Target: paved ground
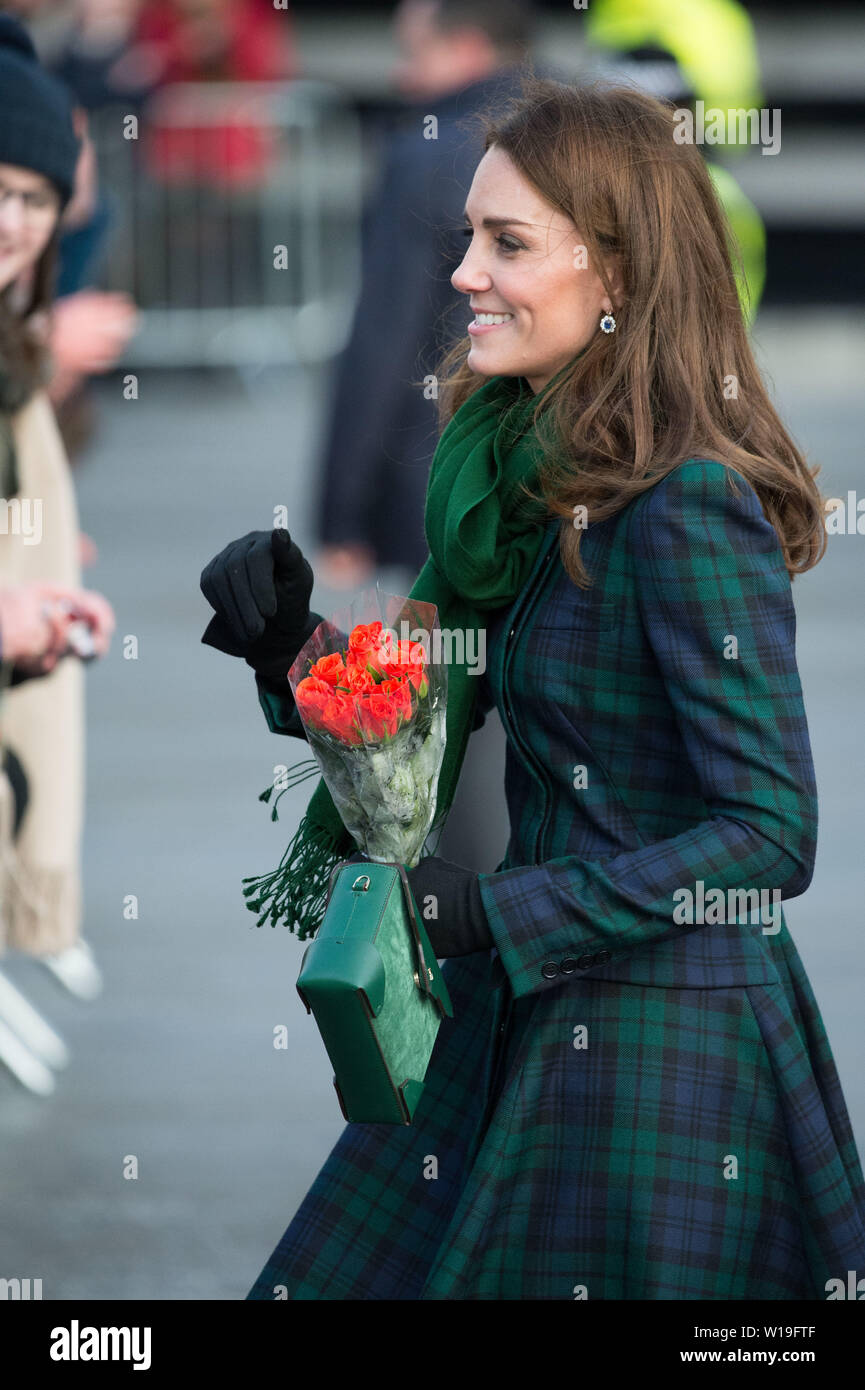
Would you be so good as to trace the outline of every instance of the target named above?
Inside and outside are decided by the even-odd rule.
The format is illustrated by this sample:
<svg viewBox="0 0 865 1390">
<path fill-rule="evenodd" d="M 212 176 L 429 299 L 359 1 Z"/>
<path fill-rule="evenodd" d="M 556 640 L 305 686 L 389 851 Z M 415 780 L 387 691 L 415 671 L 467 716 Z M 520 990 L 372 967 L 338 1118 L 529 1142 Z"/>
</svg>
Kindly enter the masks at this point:
<svg viewBox="0 0 865 1390">
<path fill-rule="evenodd" d="M 286 502 L 302 546 L 310 543 L 310 456 L 325 393 L 318 374 L 245 386 L 229 377 L 182 377 L 144 375 L 138 402 L 124 402 L 115 382 L 102 384 L 103 433 L 78 475 L 82 524 L 99 546 L 99 561 L 87 578 L 116 605 L 119 638 L 106 661 L 90 671 L 86 931 L 107 977 L 103 998 L 87 1006 L 67 998 L 35 962 L 14 958 L 3 965 L 64 1033 L 74 1057 L 51 1100 L 33 1098 L 0 1071 L 0 1276 L 42 1278 L 44 1298 L 238 1299 L 243 1298 L 342 1127 L 321 1042 L 293 992 L 302 947 L 285 931 L 257 930 L 240 894 L 240 878 L 275 865 L 305 803 L 302 787 L 274 826 L 257 798 L 277 762 L 298 756 L 268 734 L 247 667 L 199 644 L 209 611 L 197 587 L 202 564 L 231 537 L 270 524 L 273 504 Z M 862 767 L 858 712 L 862 681 L 863 537 L 841 536 L 817 571 L 796 583 L 800 664 L 822 797 L 818 870 L 807 896 L 788 905 L 791 925 L 824 1012 L 860 1145 L 865 1150 L 865 1086 L 861 1066 L 863 856 L 861 851 Z M 824 489 L 835 496 L 862 489 L 859 389 L 865 342 L 845 319 L 766 314 L 755 335 L 790 429 L 812 458 L 824 461 Z M 496 722 L 476 738 L 474 796 L 483 795 L 488 834 L 470 850 L 476 867 L 492 870 L 504 851 L 506 823 L 500 787 L 485 766 L 501 767 L 501 729 Z M 290 1051 L 274 1051 L 271 1031 L 280 1023 L 289 1029 Z M 122 637 L 138 636 L 139 660 L 123 660 Z M 326 612 L 335 596 L 316 588 L 312 606 Z M 138 920 L 122 915 L 127 894 L 139 896 Z M 123 1179 L 128 1154 L 138 1158 L 138 1180 Z M 443 840 L 439 850 L 459 859 L 462 849 Z"/>
</svg>

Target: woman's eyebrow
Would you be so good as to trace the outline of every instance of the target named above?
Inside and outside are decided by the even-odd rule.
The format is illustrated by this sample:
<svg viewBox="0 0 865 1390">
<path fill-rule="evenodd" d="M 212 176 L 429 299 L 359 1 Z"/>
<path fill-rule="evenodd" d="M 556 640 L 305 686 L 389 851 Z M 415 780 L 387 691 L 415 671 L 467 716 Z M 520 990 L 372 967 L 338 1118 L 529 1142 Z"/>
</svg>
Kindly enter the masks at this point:
<svg viewBox="0 0 865 1390">
<path fill-rule="evenodd" d="M 517 225 L 532 226 L 532 223 L 511 217 L 485 217 L 482 221 L 481 225 L 486 228 L 496 227 L 500 227 L 508 225 Z M 470 219 L 467 211 L 464 207 L 463 216 L 465 221 L 469 223 Z"/>
</svg>

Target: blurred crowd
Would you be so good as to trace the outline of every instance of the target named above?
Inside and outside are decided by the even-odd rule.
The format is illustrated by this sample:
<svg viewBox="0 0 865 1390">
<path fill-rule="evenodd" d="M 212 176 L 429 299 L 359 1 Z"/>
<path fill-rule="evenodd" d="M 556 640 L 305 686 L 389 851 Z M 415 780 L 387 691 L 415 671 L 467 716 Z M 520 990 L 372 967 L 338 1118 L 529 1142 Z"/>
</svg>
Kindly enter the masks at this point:
<svg viewBox="0 0 865 1390">
<path fill-rule="evenodd" d="M 91 133 L 94 114 L 110 109 L 141 117 L 158 91 L 177 83 L 284 81 L 295 76 L 297 64 L 291 16 L 263 0 L 17 0 L 0 8 L 24 23 L 44 67 L 64 85 L 73 104 L 73 121 L 82 145 L 73 197 L 63 216 L 52 346 L 56 367 L 49 391 L 73 463 L 94 428 L 93 410 L 86 388 L 87 377 L 114 366 L 134 328 L 134 306 L 128 292 L 105 293 L 92 288 L 112 225 L 108 193 L 99 187 L 98 163 Z M 241 183 L 262 173 L 262 135 L 233 121 L 222 127 L 160 129 L 143 142 L 143 154 L 154 177 L 184 183 L 203 178 Z"/>
<path fill-rule="evenodd" d="M 86 998 L 99 990 L 99 969 L 82 932 L 83 904 L 80 865 L 84 780 L 84 662 L 106 654 L 116 621 L 108 599 L 82 586 L 82 570 L 96 559 L 95 546 L 80 525 L 71 471 L 96 426 L 87 380 L 116 366 L 136 329 L 137 311 L 130 293 L 100 288 L 99 269 L 112 221 L 110 198 L 102 187 L 92 131 L 95 114 L 106 109 L 141 117 L 157 93 L 175 83 L 286 82 L 297 72 L 291 18 L 263 0 L 20 0 L 0 7 L 0 461 L 3 485 L 0 553 L 0 952 L 22 951 L 47 964 L 68 988 Z M 167 128 L 144 148 L 154 177 L 188 182 L 208 178 L 242 184 L 263 174 L 259 133 L 228 120 L 203 132 Z M 51 1089 L 41 1078 L 33 1011 L 5 979 L 0 997 L 0 1059 L 35 1089 Z"/>
</svg>

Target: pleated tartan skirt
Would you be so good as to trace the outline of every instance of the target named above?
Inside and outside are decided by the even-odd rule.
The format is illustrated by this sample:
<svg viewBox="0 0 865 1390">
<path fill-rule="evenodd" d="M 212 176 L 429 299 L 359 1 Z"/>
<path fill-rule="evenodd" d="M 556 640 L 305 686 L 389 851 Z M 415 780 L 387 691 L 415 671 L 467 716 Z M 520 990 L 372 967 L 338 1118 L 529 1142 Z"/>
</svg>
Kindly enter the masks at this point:
<svg viewBox="0 0 865 1390">
<path fill-rule="evenodd" d="M 637 1300 L 826 1299 L 828 1281 L 854 1269 L 865 1275 L 865 1184 L 834 1060 L 809 982 L 794 950 L 789 974 L 778 983 L 709 989 L 665 988 L 593 979 L 512 1001 L 508 987 L 490 990 L 487 955 L 444 964 L 456 1016 L 442 1025 L 414 1125 L 348 1124 L 246 1298 L 261 1300 Z"/>
</svg>

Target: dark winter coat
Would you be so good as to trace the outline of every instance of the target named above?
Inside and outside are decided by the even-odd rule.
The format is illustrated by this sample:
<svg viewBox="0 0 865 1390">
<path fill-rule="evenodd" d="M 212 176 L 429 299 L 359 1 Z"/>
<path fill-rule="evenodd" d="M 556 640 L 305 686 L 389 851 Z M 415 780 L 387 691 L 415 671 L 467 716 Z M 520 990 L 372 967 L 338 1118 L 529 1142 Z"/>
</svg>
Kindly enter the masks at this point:
<svg viewBox="0 0 865 1390">
<path fill-rule="evenodd" d="M 729 890 L 765 890 L 789 899 L 807 890 L 815 858 L 818 803 L 795 651 L 795 613 L 780 545 L 749 484 L 721 464 L 691 459 L 609 521 L 588 528 L 582 550 L 595 585 L 578 589 L 561 565 L 553 520 L 524 592 L 489 628 L 484 700 L 496 703 L 507 733 L 506 793 L 512 834 L 502 864 L 479 880 L 497 950 L 445 962 L 455 1017 L 442 1025 L 413 1126 L 348 1124 L 248 1296 L 255 1299 L 595 1300 L 825 1299 L 827 1280 L 865 1269 L 865 1183 L 825 1026 L 782 912 L 751 919 Z M 725 895 L 726 921 L 683 922 L 683 892 Z"/>
</svg>

